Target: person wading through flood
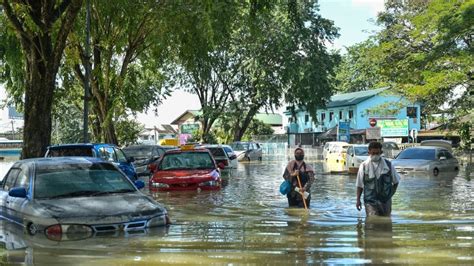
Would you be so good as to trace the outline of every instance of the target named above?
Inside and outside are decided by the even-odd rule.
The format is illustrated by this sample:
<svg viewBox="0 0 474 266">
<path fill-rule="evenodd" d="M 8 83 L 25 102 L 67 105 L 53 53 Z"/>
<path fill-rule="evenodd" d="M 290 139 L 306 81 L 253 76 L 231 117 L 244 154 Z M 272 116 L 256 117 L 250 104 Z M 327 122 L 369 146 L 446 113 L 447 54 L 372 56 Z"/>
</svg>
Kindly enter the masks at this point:
<svg viewBox="0 0 474 266">
<path fill-rule="evenodd" d="M 391 199 L 397 189 L 400 178 L 394 167 L 388 160 L 381 158 L 382 150 L 382 145 L 378 142 L 371 142 L 368 147 L 369 158 L 360 165 L 356 180 L 357 196 L 356 208 L 360 211 L 361 209 L 361 197 L 363 191 L 364 195 L 364 205 L 367 217 L 374 215 L 383 216 L 390 216 L 392 203 Z"/>
<path fill-rule="evenodd" d="M 295 159 L 290 161 L 287 166 L 283 174 L 283 178 L 291 183 L 291 191 L 287 195 L 289 207 L 295 207 L 304 208 L 303 196 L 301 195 L 305 192 L 310 193 L 311 185 L 312 185 L 315 179 L 314 176 L 314 171 L 312 167 L 304 162 L 304 152 L 302 148 L 296 148 L 294 153 Z M 302 188 L 299 192 L 294 189 L 299 188 L 297 176 L 299 175 L 300 180 Z M 306 199 L 306 204 L 309 209 L 309 205 L 310 207 L 311 193 Z"/>
</svg>

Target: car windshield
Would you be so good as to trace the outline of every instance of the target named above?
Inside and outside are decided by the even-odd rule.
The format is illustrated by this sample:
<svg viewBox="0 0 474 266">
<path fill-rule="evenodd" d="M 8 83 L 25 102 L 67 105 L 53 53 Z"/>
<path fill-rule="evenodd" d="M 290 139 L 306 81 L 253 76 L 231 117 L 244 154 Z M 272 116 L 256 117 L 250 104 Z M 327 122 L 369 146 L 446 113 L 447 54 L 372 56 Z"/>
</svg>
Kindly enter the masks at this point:
<svg viewBox="0 0 474 266">
<path fill-rule="evenodd" d="M 217 157 L 225 157 L 225 153 L 223 148 L 218 147 L 215 147 L 211 148 L 206 148 L 211 152 L 212 156 Z"/>
<path fill-rule="evenodd" d="M 435 160 L 435 149 L 421 149 L 414 148 L 410 149 L 407 149 L 401 152 L 397 158 L 398 159 L 414 159 L 431 160 Z"/>
<path fill-rule="evenodd" d="M 152 156 L 153 146 L 137 146 L 133 147 L 129 147 L 123 148 L 123 150 L 129 158 L 130 157 L 139 158 L 150 157 Z"/>
<path fill-rule="evenodd" d="M 232 144 L 233 151 L 234 150 L 239 151 L 243 151 L 248 150 L 249 145 L 247 144 L 249 143 L 236 143 Z"/>
<path fill-rule="evenodd" d="M 177 153 L 165 154 L 159 167 L 160 170 L 187 169 L 211 169 L 215 168 L 213 160 L 208 152 L 183 152 Z"/>
<path fill-rule="evenodd" d="M 125 176 L 112 165 L 107 163 L 80 163 L 74 164 L 67 164 L 40 166 L 36 169 L 36 174 L 34 186 L 34 197 L 37 199 L 63 198 L 83 196 L 95 196 L 116 193 L 134 192 L 136 189 Z"/>
<path fill-rule="evenodd" d="M 54 157 L 73 156 L 80 156 L 93 157 L 93 153 L 92 148 L 88 147 L 53 147 L 55 148 L 50 148 L 48 153 L 48 157 Z"/>
<path fill-rule="evenodd" d="M 368 147 L 364 146 L 365 147 L 356 147 L 358 146 L 354 147 L 355 153 L 355 155 L 360 156 L 368 156 Z"/>
</svg>

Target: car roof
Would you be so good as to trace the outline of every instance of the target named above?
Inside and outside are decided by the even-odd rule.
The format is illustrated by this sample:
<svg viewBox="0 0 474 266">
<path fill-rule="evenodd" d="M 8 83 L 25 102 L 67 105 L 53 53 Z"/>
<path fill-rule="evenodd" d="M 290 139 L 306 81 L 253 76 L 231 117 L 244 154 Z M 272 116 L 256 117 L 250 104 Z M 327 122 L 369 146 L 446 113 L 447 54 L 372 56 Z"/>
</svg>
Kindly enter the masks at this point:
<svg viewBox="0 0 474 266">
<path fill-rule="evenodd" d="M 405 150 L 412 149 L 428 149 L 426 150 L 431 149 L 440 150 L 449 151 L 446 149 L 441 147 L 433 146 L 417 146 L 415 147 L 410 147 L 405 149 Z"/>
<path fill-rule="evenodd" d="M 358 147 L 368 147 L 368 144 L 349 144 L 349 146 Z"/>
<path fill-rule="evenodd" d="M 207 149 L 203 148 L 194 148 L 192 149 L 176 149 L 168 150 L 165 152 L 165 156 L 167 154 L 176 154 L 190 152 L 194 152 L 209 153 L 209 152 Z"/>
<path fill-rule="evenodd" d="M 45 165 L 56 165 L 60 164 L 81 163 L 102 163 L 107 162 L 100 158 L 88 157 L 74 156 L 70 156 L 68 157 L 43 157 L 26 159 L 17 161 L 16 163 L 31 163 Z"/>
<path fill-rule="evenodd" d="M 126 149 L 135 148 L 133 149 L 140 148 L 144 148 L 157 147 L 159 148 L 163 146 L 151 144 L 139 144 L 137 145 L 130 145 L 122 148 L 122 149 Z"/>
<path fill-rule="evenodd" d="M 114 147 L 118 148 L 118 146 L 114 144 L 100 143 L 73 143 L 69 144 L 58 144 L 49 146 L 48 149 L 57 149 L 66 147 L 69 148 L 73 148 L 88 147 L 92 148 L 97 147 Z"/>
</svg>

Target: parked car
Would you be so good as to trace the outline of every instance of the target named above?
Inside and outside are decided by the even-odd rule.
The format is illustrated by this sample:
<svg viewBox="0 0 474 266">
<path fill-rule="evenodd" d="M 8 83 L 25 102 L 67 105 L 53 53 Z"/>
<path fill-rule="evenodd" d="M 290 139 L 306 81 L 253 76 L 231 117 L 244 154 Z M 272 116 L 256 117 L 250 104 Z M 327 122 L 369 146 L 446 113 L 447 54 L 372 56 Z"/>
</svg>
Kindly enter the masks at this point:
<svg viewBox="0 0 474 266">
<path fill-rule="evenodd" d="M 396 157 L 400 152 L 401 151 L 397 143 L 393 142 L 383 142 L 382 144 L 382 148 L 383 156 L 389 159 L 392 159 Z"/>
<path fill-rule="evenodd" d="M 150 197 L 137 190 L 145 186 L 142 180 L 133 183 L 114 165 L 97 158 L 85 157 L 60 157 L 58 158 L 37 158 L 18 161 L 10 169 L 0 185 L 0 206 L 2 206 L 1 216 L 25 228 L 28 233 L 32 235 L 43 233 L 50 239 L 61 240 L 79 235 L 87 237 L 96 232 L 102 232 L 122 230 L 127 231 L 169 224 L 169 219 L 166 209 Z"/>
<path fill-rule="evenodd" d="M 217 190 L 221 188 L 221 184 L 220 169 L 225 168 L 223 163 L 217 164 L 208 150 L 203 148 L 184 147 L 179 150 L 172 150 L 168 151 L 163 155 L 162 159 L 158 161 L 156 168 L 152 168 L 153 175 L 149 182 L 149 187 L 150 191 L 194 190 Z"/>
<path fill-rule="evenodd" d="M 363 162 L 368 159 L 368 145 L 358 144 L 352 144 L 354 145 L 349 145 L 347 149 L 346 169 L 347 169 L 349 173 L 357 173 L 360 165 Z"/>
<path fill-rule="evenodd" d="M 262 149 L 259 143 L 253 142 L 235 142 L 230 145 L 235 152 L 238 161 L 262 160 Z"/>
<path fill-rule="evenodd" d="M 120 148 L 113 144 L 95 144 L 87 143 L 83 144 L 79 143 L 77 144 L 64 144 L 49 146 L 46 152 L 45 157 L 53 157 L 76 156 L 94 157 L 99 158 L 112 163 L 117 166 L 121 170 L 132 180 L 137 180 L 137 176 L 135 168 L 133 165 L 134 158 L 128 158 L 125 154 Z"/>
<path fill-rule="evenodd" d="M 224 169 L 231 168 L 237 168 L 237 157 L 232 149 L 229 145 L 217 145 L 207 144 L 198 146 L 206 149 L 209 150 L 212 155 L 214 159 L 218 164 L 221 163 L 225 166 Z"/>
<path fill-rule="evenodd" d="M 172 149 L 177 147 L 170 146 L 150 145 L 132 145 L 125 147 L 122 149 L 128 158 L 133 157 L 134 161 L 133 163 L 135 167 L 138 176 L 149 176 L 151 173 L 148 167 L 149 164 L 157 160 L 164 154 L 166 150 Z"/>
<path fill-rule="evenodd" d="M 431 146 L 421 146 L 419 147 L 414 147 L 403 150 L 392 163 L 397 171 L 398 172 L 404 174 L 411 172 L 424 172 L 437 176 L 441 172 L 450 172 L 459 170 L 459 164 L 457 160 L 447 149 Z"/>
<path fill-rule="evenodd" d="M 323 145 L 323 150 L 322 157 L 323 161 L 326 161 L 327 155 L 328 155 L 330 150 L 336 145 L 348 145 L 348 143 L 347 142 L 333 141 L 329 141 L 331 142 L 326 142 L 324 146 Z"/>
<path fill-rule="evenodd" d="M 330 149 L 324 160 L 328 172 L 343 172 L 347 171 L 346 166 L 347 154 L 347 150 L 349 146 L 349 144 L 344 142 L 340 142 L 332 144 Z"/>
</svg>

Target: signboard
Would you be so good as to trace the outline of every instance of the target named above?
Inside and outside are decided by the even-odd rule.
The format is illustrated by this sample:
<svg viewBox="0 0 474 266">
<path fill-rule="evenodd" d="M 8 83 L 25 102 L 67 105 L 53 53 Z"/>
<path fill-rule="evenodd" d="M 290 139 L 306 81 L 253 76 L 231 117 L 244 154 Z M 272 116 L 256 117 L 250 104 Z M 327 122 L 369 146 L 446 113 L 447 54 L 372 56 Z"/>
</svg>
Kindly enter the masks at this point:
<svg viewBox="0 0 474 266">
<path fill-rule="evenodd" d="M 408 121 L 407 119 L 403 119 L 401 120 L 378 120 L 378 125 L 379 125 L 381 129 L 381 133 L 382 137 L 404 137 L 408 136 L 409 132 L 408 127 Z"/>
<path fill-rule="evenodd" d="M 377 120 L 374 118 L 373 118 L 369 120 L 369 123 L 371 127 L 375 127 L 377 124 Z"/>
<path fill-rule="evenodd" d="M 190 134 L 190 135 L 194 134 L 195 131 L 199 130 L 199 124 L 195 123 L 196 124 L 184 124 L 180 125 L 180 133 L 183 134 Z"/>
<path fill-rule="evenodd" d="M 341 141 L 350 142 L 350 122 L 339 122 L 339 124 L 337 130 L 337 137 L 338 141 Z"/>
<path fill-rule="evenodd" d="M 367 128 L 366 131 L 366 139 L 369 140 L 378 140 L 382 138 L 381 135 L 381 128 L 379 127 L 373 127 L 371 128 Z"/>
</svg>

